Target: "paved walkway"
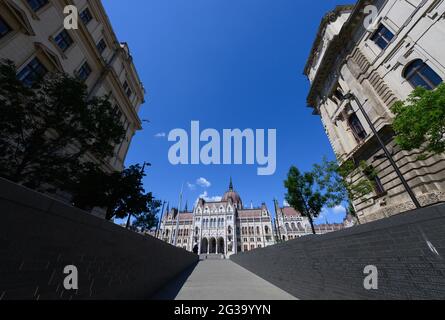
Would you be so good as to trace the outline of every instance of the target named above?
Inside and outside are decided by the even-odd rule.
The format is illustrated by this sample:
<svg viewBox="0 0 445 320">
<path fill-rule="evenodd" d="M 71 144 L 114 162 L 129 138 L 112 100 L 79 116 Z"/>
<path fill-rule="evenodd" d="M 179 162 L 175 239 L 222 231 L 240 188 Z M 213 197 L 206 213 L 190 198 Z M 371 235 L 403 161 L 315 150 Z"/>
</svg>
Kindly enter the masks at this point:
<svg viewBox="0 0 445 320">
<path fill-rule="evenodd" d="M 191 273 L 184 275 L 182 281 L 180 280 L 166 288 L 155 297 L 156 299 L 195 300 L 298 300 L 293 296 L 229 260 L 206 260 L 200 262 Z"/>
</svg>

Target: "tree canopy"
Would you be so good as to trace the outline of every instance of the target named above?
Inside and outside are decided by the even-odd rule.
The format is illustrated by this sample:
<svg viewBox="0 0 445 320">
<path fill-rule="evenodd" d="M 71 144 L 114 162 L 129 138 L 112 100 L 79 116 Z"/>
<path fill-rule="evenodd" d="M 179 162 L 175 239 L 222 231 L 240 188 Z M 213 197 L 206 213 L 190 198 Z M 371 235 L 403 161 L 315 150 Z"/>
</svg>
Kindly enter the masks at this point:
<svg viewBox="0 0 445 320">
<path fill-rule="evenodd" d="M 152 193 L 146 193 L 143 186 L 143 179 L 146 175 L 144 166 L 138 164 L 130 166 L 121 172 L 108 173 L 98 170 L 92 169 L 80 176 L 78 182 L 72 186 L 73 201 L 74 205 L 83 209 L 90 209 L 95 207 L 106 208 L 106 218 L 109 220 L 116 218 L 121 219 L 135 217 L 138 221 L 138 226 L 148 229 L 152 227 L 156 218 L 157 211 L 160 205 L 160 201 L 154 199 Z"/>
<path fill-rule="evenodd" d="M 83 172 L 88 171 L 92 165 L 99 167 L 109 158 L 113 156 L 115 145 L 121 142 L 124 136 L 124 130 L 118 115 L 114 111 L 108 97 L 87 98 L 87 87 L 81 80 L 63 73 L 49 73 L 43 78 L 36 81 L 32 87 L 25 86 L 16 76 L 17 71 L 12 61 L 2 61 L 0 63 L 0 150 L 0 176 L 35 189 L 47 191 L 51 189 L 63 189 L 66 184 Z"/>
<path fill-rule="evenodd" d="M 287 178 L 284 183 L 284 184 L 288 191 L 285 197 L 290 206 L 299 211 L 303 216 L 308 217 L 313 233 L 316 234 L 313 220 L 319 216 L 323 208 L 328 203 L 328 197 L 317 187 L 315 174 L 312 172 L 301 173 L 299 169 L 294 166 L 292 166 L 289 171 Z"/>
<path fill-rule="evenodd" d="M 435 90 L 428 90 L 422 87 L 416 88 L 410 95 L 406 101 L 402 102 L 400 101 L 395 103 L 392 108 L 392 112 L 396 115 L 393 124 L 393 128 L 396 134 L 396 143 L 404 150 L 410 151 L 416 149 L 420 149 L 421 153 L 421 159 L 433 154 L 440 154 L 445 152 L 445 84 L 441 83 Z"/>
</svg>

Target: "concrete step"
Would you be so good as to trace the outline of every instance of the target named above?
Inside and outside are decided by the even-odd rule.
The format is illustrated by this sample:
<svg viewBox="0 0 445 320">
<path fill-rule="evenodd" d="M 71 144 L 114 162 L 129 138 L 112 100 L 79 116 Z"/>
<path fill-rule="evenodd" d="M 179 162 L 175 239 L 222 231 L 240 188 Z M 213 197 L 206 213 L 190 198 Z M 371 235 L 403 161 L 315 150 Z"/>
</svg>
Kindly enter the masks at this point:
<svg viewBox="0 0 445 320">
<path fill-rule="evenodd" d="M 225 255 L 221 254 L 202 254 L 201 253 L 200 258 L 201 261 L 206 260 L 223 260 L 225 259 Z"/>
</svg>

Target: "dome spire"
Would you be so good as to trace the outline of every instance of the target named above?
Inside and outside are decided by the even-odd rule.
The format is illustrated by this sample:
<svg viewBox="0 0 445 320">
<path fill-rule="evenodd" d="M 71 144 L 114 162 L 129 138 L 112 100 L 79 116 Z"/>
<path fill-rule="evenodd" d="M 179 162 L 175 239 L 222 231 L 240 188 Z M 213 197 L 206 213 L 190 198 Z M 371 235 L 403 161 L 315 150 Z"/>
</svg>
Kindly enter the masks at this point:
<svg viewBox="0 0 445 320">
<path fill-rule="evenodd" d="M 234 190 L 233 186 L 232 177 L 230 177 L 229 191 L 233 191 Z"/>
</svg>

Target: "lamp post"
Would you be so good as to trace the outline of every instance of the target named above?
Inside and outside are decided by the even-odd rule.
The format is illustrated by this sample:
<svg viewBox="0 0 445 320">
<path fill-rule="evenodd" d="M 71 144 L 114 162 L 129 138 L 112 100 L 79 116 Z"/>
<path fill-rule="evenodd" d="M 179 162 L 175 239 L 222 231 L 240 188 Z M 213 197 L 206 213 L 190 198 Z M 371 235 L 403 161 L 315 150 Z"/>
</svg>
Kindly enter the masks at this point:
<svg viewBox="0 0 445 320">
<path fill-rule="evenodd" d="M 360 110 L 372 131 L 377 139 L 380 146 L 383 150 L 387 158 L 390 162 L 396 173 L 417 209 L 422 207 L 416 197 L 410 186 L 408 184 L 389 151 L 379 135 L 375 127 L 358 98 L 352 93 L 348 93 L 343 96 L 343 100 L 354 100 L 357 104 Z"/>
</svg>

